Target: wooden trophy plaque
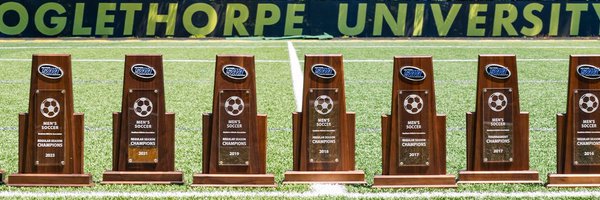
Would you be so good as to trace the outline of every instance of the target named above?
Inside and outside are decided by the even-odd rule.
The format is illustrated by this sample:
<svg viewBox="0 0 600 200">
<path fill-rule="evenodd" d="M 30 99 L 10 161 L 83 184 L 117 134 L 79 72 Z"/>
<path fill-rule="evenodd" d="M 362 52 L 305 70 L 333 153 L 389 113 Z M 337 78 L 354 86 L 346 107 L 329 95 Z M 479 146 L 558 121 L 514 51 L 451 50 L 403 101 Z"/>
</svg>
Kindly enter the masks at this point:
<svg viewBox="0 0 600 200">
<path fill-rule="evenodd" d="M 449 188 L 456 187 L 456 176 L 446 174 L 446 116 L 436 114 L 435 94 L 432 61 L 432 56 L 419 56 L 415 57 L 394 57 L 392 100 L 392 108 L 391 115 L 382 115 L 382 156 L 383 170 L 382 175 L 375 176 L 373 187 L 378 188 L 407 188 L 426 187 Z"/>
<path fill-rule="evenodd" d="M 293 170 L 285 173 L 284 183 L 328 183 L 351 184 L 366 184 L 363 171 L 355 170 L 355 113 L 346 112 L 345 101 L 343 62 L 342 55 L 306 55 L 305 59 L 303 99 L 302 112 L 293 112 Z"/>
<path fill-rule="evenodd" d="M 557 174 L 548 174 L 548 182 L 547 187 L 600 187 L 600 128 L 597 123 L 600 123 L 600 111 L 598 110 L 600 93 L 600 55 L 574 55 L 570 57 L 569 80 L 566 114 L 557 114 Z"/>
<path fill-rule="evenodd" d="M 266 173 L 267 114 L 257 114 L 256 88 L 254 56 L 250 55 L 217 55 L 216 59 L 214 89 L 212 113 L 204 113 L 202 119 L 202 142 L 203 146 L 202 165 L 202 172 L 193 176 L 193 186 L 210 186 L 249 187 L 276 187 L 274 175 Z"/>
<path fill-rule="evenodd" d="M 84 174 L 83 166 L 84 156 L 84 113 L 74 113 L 73 102 L 71 64 L 71 55 L 51 55 L 33 55 L 29 104 L 28 113 L 19 113 L 19 160 L 18 173 L 9 176 L 7 185 L 12 186 L 93 186 L 91 174 Z"/>
<path fill-rule="evenodd" d="M 518 81 L 516 61 L 516 55 L 479 55 L 476 103 L 476 112 L 470 112 L 466 114 L 467 154 L 467 169 L 459 172 L 459 183 L 540 183 L 538 172 L 529 170 L 529 113 L 520 111 L 519 104 Z"/>
<path fill-rule="evenodd" d="M 183 173 L 175 170 L 175 113 L 166 113 L 165 103 L 162 55 L 125 55 L 124 79 L 121 112 L 113 112 L 113 159 L 112 171 L 104 171 L 102 184 L 183 184 Z"/>
</svg>

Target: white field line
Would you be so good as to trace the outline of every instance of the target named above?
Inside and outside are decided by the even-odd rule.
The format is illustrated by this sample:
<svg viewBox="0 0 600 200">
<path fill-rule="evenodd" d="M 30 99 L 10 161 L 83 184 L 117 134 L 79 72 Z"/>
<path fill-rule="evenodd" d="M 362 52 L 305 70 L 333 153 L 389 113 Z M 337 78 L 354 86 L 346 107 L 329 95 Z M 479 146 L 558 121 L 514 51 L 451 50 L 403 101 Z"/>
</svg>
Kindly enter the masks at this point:
<svg viewBox="0 0 600 200">
<path fill-rule="evenodd" d="M 0 197 L 19 197 L 26 198 L 37 197 L 66 198 L 70 197 L 87 198 L 108 198 L 112 197 L 135 198 L 181 198 L 204 197 L 279 197 L 287 198 L 320 197 L 363 198 L 462 198 L 497 198 L 501 197 L 508 198 L 537 198 L 560 197 L 581 198 L 600 197 L 600 192 L 596 191 L 576 191 L 538 192 L 397 192 L 391 193 L 387 192 L 377 193 L 334 193 L 308 192 L 250 192 L 228 191 L 204 192 L 86 192 L 35 192 L 13 191 L 4 191 L 0 193 Z"/>
<path fill-rule="evenodd" d="M 346 80 L 345 83 L 348 84 L 377 84 L 388 83 L 392 83 L 392 80 Z M 475 84 L 477 80 L 435 80 L 434 82 L 437 84 Z M 566 83 L 569 81 L 565 80 L 553 80 L 549 79 L 551 80 L 521 80 L 517 81 L 521 84 L 522 83 L 530 83 L 534 84 L 539 83 Z M 21 80 L 24 81 L 29 81 L 27 80 Z"/>
<path fill-rule="evenodd" d="M 344 62 L 353 63 L 392 63 L 393 59 L 386 60 L 378 59 L 353 59 L 349 60 L 344 60 Z M 519 59 L 518 57 L 517 61 L 520 62 L 537 62 L 541 61 L 550 62 L 559 62 L 568 61 L 568 59 L 556 58 L 539 59 L 537 58 L 533 59 L 529 59 L 525 58 L 526 59 Z M 476 62 L 479 60 L 475 59 L 434 59 L 433 62 Z"/>
<path fill-rule="evenodd" d="M 80 85 L 84 85 L 88 84 L 95 85 L 103 85 L 122 84 L 124 80 L 73 80 L 73 84 Z M 215 82 L 211 80 L 166 80 L 163 82 L 170 84 L 212 84 Z M 0 84 L 29 84 L 31 80 L 0 80 Z"/>
<path fill-rule="evenodd" d="M 348 59 L 343 62 L 350 63 L 392 63 L 394 59 Z M 563 62 L 568 61 L 568 59 L 556 58 L 533 58 L 529 59 L 525 58 L 526 59 L 517 59 L 517 61 L 522 62 L 538 62 L 542 61 L 547 62 Z M 198 59 L 165 59 L 164 62 L 170 62 L 193 63 L 214 63 L 214 60 Z M 73 62 L 124 62 L 124 59 L 72 59 Z M 477 62 L 477 59 L 434 59 L 433 62 Z M 17 58 L 0 58 L 0 61 L 30 62 L 31 62 L 31 59 Z M 257 60 L 254 62 L 261 63 L 287 63 L 291 61 L 287 60 Z M 298 61 L 299 63 L 303 63 L 305 61 Z"/>
<path fill-rule="evenodd" d="M 475 46 L 453 45 L 376 45 L 360 46 L 356 45 L 344 46 L 328 44 L 326 45 L 298 45 L 303 48 L 344 48 L 342 49 L 351 48 L 425 48 L 423 49 L 432 48 L 445 48 L 468 49 L 600 49 L 600 46 Z M 23 49 L 163 49 L 202 48 L 228 48 L 237 49 L 260 48 L 285 48 L 285 46 L 279 45 L 252 45 L 244 46 L 222 45 L 186 45 L 180 46 L 168 45 L 160 46 L 162 45 L 146 46 L 107 46 L 97 45 L 95 46 L 8 46 L 0 47 L 0 50 Z"/>
<path fill-rule="evenodd" d="M 291 73 L 293 87 L 293 91 L 295 99 L 296 109 L 297 113 L 302 111 L 302 105 L 303 75 L 301 69 L 299 60 L 295 49 L 292 42 L 288 40 L 288 48 L 289 58 Z"/>
<path fill-rule="evenodd" d="M 343 195 L 348 194 L 344 185 L 332 184 L 312 184 L 310 188 L 311 193 L 326 195 Z"/>
<path fill-rule="evenodd" d="M 216 60 L 198 59 L 166 59 L 162 61 L 165 62 L 169 62 L 190 63 L 214 63 L 215 61 Z M 73 62 L 118 62 L 123 63 L 125 59 L 72 59 Z M 31 62 L 31 59 L 13 58 L 0 58 L 0 61 L 6 61 L 25 62 Z M 257 60 L 254 62 L 263 63 L 286 63 L 289 61 L 285 60 Z"/>
<path fill-rule="evenodd" d="M 364 48 L 446 48 L 469 49 L 600 49 L 600 46 L 470 46 L 438 45 L 414 45 L 416 46 L 410 45 L 376 45 L 360 46 L 344 45 L 346 46 L 335 45 L 331 46 L 327 45 L 298 45 L 299 47 L 304 48 Z"/>
<path fill-rule="evenodd" d="M 185 46 L 187 45 L 177 46 L 105 46 L 98 45 L 94 46 L 8 46 L 0 47 L 0 50 L 23 49 L 173 49 L 206 48 L 233 48 L 237 49 L 258 48 L 286 48 L 282 45 L 276 46 L 272 45 L 262 46 L 258 45 L 252 46 L 241 46 L 205 45 L 199 46 L 193 45 Z"/>
</svg>

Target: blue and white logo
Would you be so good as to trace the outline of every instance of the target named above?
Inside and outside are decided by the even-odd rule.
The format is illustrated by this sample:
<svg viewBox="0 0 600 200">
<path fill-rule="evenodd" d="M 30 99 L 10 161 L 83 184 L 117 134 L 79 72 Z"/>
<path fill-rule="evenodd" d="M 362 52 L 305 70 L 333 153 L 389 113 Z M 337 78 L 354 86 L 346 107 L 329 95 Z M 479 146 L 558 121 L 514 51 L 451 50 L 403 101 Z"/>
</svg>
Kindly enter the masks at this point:
<svg viewBox="0 0 600 200">
<path fill-rule="evenodd" d="M 423 81 L 426 77 L 426 73 L 421 69 L 417 67 L 413 66 L 405 66 L 400 68 L 400 75 L 406 79 L 412 81 Z"/>
<path fill-rule="evenodd" d="M 131 68 L 131 72 L 136 76 L 140 78 L 147 79 L 151 79 L 155 77 L 156 75 L 156 71 L 153 67 L 143 64 L 134 64 Z"/>
<path fill-rule="evenodd" d="M 222 69 L 222 73 L 226 76 L 232 79 L 241 80 L 247 78 L 248 74 L 247 70 L 241 66 L 229 64 L 230 65 L 225 65 Z"/>
<path fill-rule="evenodd" d="M 311 67 L 311 71 L 315 76 L 326 79 L 330 79 L 336 76 L 336 72 L 334 68 L 330 66 L 323 64 L 316 64 Z"/>
<path fill-rule="evenodd" d="M 50 64 L 43 64 L 39 66 L 38 69 L 39 74 L 47 78 L 52 79 L 60 79 L 63 75 L 64 74 L 61 68 L 57 66 Z"/>
<path fill-rule="evenodd" d="M 511 76 L 511 72 L 510 71 L 507 67 L 497 64 L 490 64 L 486 66 L 485 67 L 485 72 L 490 76 L 499 79 L 506 79 L 510 77 Z"/>
<path fill-rule="evenodd" d="M 600 77 L 600 68 L 597 67 L 589 64 L 585 64 L 577 66 L 576 70 L 579 75 L 584 78 L 592 80 L 599 79 Z"/>
</svg>

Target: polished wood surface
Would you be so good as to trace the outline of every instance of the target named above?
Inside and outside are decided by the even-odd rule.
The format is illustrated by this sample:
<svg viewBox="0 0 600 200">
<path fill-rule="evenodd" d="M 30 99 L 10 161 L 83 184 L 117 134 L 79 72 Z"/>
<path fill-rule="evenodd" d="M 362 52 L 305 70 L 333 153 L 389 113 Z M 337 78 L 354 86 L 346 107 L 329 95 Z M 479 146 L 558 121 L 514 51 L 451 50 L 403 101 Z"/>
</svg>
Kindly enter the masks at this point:
<svg viewBox="0 0 600 200">
<path fill-rule="evenodd" d="M 29 109 L 28 113 L 23 113 L 19 114 L 19 162 L 18 173 L 9 176 L 7 184 L 11 186 L 89 186 L 93 185 L 91 175 L 84 173 L 83 164 L 84 158 L 83 154 L 84 138 L 84 117 L 83 113 L 74 113 L 73 102 L 71 64 L 71 56 L 66 54 L 51 54 L 47 55 L 33 55 L 32 63 L 30 93 Z M 44 91 L 58 91 L 62 96 L 59 102 L 60 110 L 57 115 L 58 125 L 62 131 L 62 146 L 57 151 L 64 160 L 57 165 L 38 165 L 36 161 L 39 149 L 36 140 L 36 127 L 42 126 L 38 121 L 41 109 L 36 98 L 42 99 L 46 98 Z M 49 64 L 60 67 L 62 71 L 62 77 L 55 79 L 44 77 L 38 72 L 38 67 L 44 64 Z M 64 120 L 59 119 L 64 116 Z"/>
<path fill-rule="evenodd" d="M 215 187 L 275 187 L 277 186 L 274 180 L 274 174 L 195 174 L 192 186 Z"/>
<path fill-rule="evenodd" d="M 9 181 L 8 185 L 16 187 L 70 187 L 93 186 L 90 174 L 36 174 L 18 173 L 16 174 L 11 174 L 9 177 Z"/>
<path fill-rule="evenodd" d="M 103 175 L 103 179 L 102 184 L 180 184 L 178 185 L 184 184 L 183 179 L 183 173 L 180 171 L 106 171 Z"/>
<path fill-rule="evenodd" d="M 600 174 L 548 174 L 548 182 L 546 186 L 547 187 L 573 188 L 580 187 L 600 187 Z"/>
<path fill-rule="evenodd" d="M 267 155 L 266 151 L 267 133 L 267 114 L 257 114 L 257 112 L 255 69 L 254 56 L 250 55 L 217 55 L 216 58 L 214 88 L 213 99 L 213 108 L 212 113 L 205 113 L 202 117 L 202 148 L 203 152 L 202 161 L 202 174 L 194 174 L 193 182 L 192 186 L 220 186 L 243 187 L 273 187 L 275 184 L 274 175 L 266 173 L 266 166 Z M 220 108 L 220 94 L 225 91 L 246 91 L 248 101 L 244 101 L 244 108 L 243 112 L 249 112 L 244 117 L 239 119 L 246 132 L 247 141 L 245 150 L 248 157 L 247 165 L 228 165 L 224 163 L 220 164 L 219 155 L 220 136 L 220 123 L 227 123 L 228 116 L 225 112 L 221 117 Z M 242 79 L 233 79 L 227 76 L 223 72 L 223 67 L 234 65 L 244 68 L 247 73 L 247 77 Z"/>
<path fill-rule="evenodd" d="M 476 102 L 476 111 L 467 113 L 466 117 L 467 129 L 466 127 L 467 149 L 467 169 L 459 172 L 459 183 L 540 183 L 538 175 L 531 175 L 538 172 L 529 170 L 529 114 L 525 112 L 520 112 L 519 102 L 518 77 L 516 61 L 516 56 L 512 55 L 479 55 Z M 513 123 L 512 136 L 512 149 L 513 154 L 510 162 L 484 162 L 484 143 L 484 106 L 488 106 L 488 102 L 483 100 L 484 89 L 501 88 L 510 89 L 512 93 L 512 103 L 507 106 L 512 105 L 512 116 L 504 116 L 511 119 Z M 503 79 L 494 78 L 486 74 L 485 67 L 489 64 L 498 64 L 507 67 L 511 73 L 510 77 Z"/>
<path fill-rule="evenodd" d="M 539 178 L 539 174 L 537 171 L 521 170 L 516 171 L 461 171 L 459 177 L 459 182 L 457 182 L 461 184 L 484 183 L 488 183 L 502 184 L 506 183 L 527 184 L 540 184 Z"/>
<path fill-rule="evenodd" d="M 447 175 L 442 175 L 377 175 L 374 177 L 373 188 L 457 188 L 456 177 L 453 175 Z"/>
<path fill-rule="evenodd" d="M 584 64 L 589 64 L 600 68 L 600 55 L 571 55 L 569 65 L 569 76 L 567 96 L 567 102 L 566 113 L 561 113 L 557 114 L 556 122 L 557 126 L 557 170 L 556 174 L 548 174 L 548 182 L 547 187 L 595 187 L 600 186 L 600 165 L 574 165 L 575 160 L 574 156 L 576 152 L 574 144 L 577 138 L 577 132 L 580 121 L 578 115 L 584 114 L 579 110 L 575 95 L 578 90 L 600 90 L 600 80 L 594 79 L 592 80 L 581 77 L 577 72 L 577 67 Z M 598 118 L 594 118 L 586 117 L 585 119 L 598 121 Z"/>
<path fill-rule="evenodd" d="M 355 165 L 354 150 L 355 143 L 354 134 L 347 134 L 355 127 L 347 127 L 348 120 L 346 118 L 345 89 L 344 80 L 343 60 L 341 55 L 306 55 L 305 57 L 303 97 L 305 97 L 302 104 L 302 132 L 300 142 L 300 147 L 302 150 L 299 157 L 294 159 L 299 159 L 299 171 L 345 171 L 354 170 Z M 339 96 L 338 101 L 338 116 L 334 116 L 338 119 L 339 135 L 339 143 L 337 143 L 339 151 L 339 162 L 335 163 L 309 163 L 308 147 L 310 139 L 309 120 L 309 109 L 313 109 L 313 105 L 309 105 L 309 90 L 312 88 L 333 88 L 338 89 Z M 316 76 L 311 73 L 311 67 L 316 64 L 324 64 L 333 67 L 336 71 L 336 76 L 331 79 L 323 79 Z"/>
<path fill-rule="evenodd" d="M 455 177 L 451 175 L 446 175 L 446 116 L 436 114 L 434 78 L 432 56 L 411 56 L 409 57 L 395 57 L 394 62 L 391 111 L 391 115 L 382 115 L 382 165 L 383 167 L 381 176 L 375 176 L 374 187 L 398 188 L 415 187 L 456 187 Z M 416 120 L 423 127 L 415 131 L 423 131 L 425 135 L 418 138 L 423 138 L 427 140 L 427 146 L 422 148 L 418 153 L 422 155 L 428 155 L 427 161 L 428 165 L 415 165 L 399 166 L 399 156 L 403 155 L 399 146 L 402 132 L 404 131 L 401 127 L 405 125 L 408 120 Z M 400 97 L 401 93 L 415 94 L 420 93 L 425 103 L 422 109 L 422 113 L 419 115 L 399 111 L 404 109 Z M 418 81 L 411 81 L 401 76 L 401 68 L 407 66 L 416 67 L 423 70 L 425 74 L 424 80 Z"/>
<path fill-rule="evenodd" d="M 331 184 L 366 184 L 364 172 L 359 170 L 352 170 L 348 171 L 289 171 L 285 172 L 284 176 L 285 176 L 284 184 L 312 184 L 316 183 Z"/>
<path fill-rule="evenodd" d="M 162 55 L 126 55 L 124 67 L 124 75 L 121 112 L 113 112 L 113 166 L 111 171 L 106 171 L 103 175 L 103 184 L 149 184 L 164 183 L 183 184 L 183 176 L 181 172 L 175 171 L 175 113 L 166 113 L 164 82 L 164 73 L 162 61 Z M 147 117 L 156 120 L 149 120 L 153 132 L 156 144 L 151 150 L 154 153 L 149 156 L 154 156 L 151 161 L 141 162 L 131 162 L 135 160 L 143 160 L 139 158 L 132 158 L 130 155 L 130 137 L 133 137 L 131 125 L 144 118 L 138 116 L 132 111 L 133 107 L 132 99 L 140 98 L 139 91 L 143 91 L 143 95 L 151 95 L 157 98 L 150 98 L 152 102 L 153 112 Z M 132 71 L 132 67 L 139 64 L 145 65 L 151 67 L 155 70 L 155 74 L 153 78 L 141 78 L 135 75 Z"/>
<path fill-rule="evenodd" d="M 302 112 L 296 112 L 292 113 L 293 131 L 293 171 L 289 171 L 285 173 L 284 183 L 306 183 L 313 182 L 330 183 L 353 184 L 360 184 L 364 183 L 364 172 L 359 170 L 355 170 L 355 113 L 346 111 L 343 60 L 342 55 L 305 55 L 304 78 Z M 315 109 L 313 105 L 310 105 L 310 93 L 322 89 L 328 89 L 337 92 L 337 97 L 332 98 L 337 101 L 335 111 L 331 116 L 337 124 L 334 124 L 337 130 L 336 141 L 336 146 L 329 146 L 335 148 L 336 155 L 332 156 L 336 158 L 335 162 L 310 162 L 309 155 L 310 151 L 309 143 L 311 140 L 311 132 L 309 122 L 311 118 L 309 109 Z M 336 75 L 328 79 L 318 77 L 311 72 L 313 65 L 322 64 L 332 67 L 335 71 Z"/>
</svg>

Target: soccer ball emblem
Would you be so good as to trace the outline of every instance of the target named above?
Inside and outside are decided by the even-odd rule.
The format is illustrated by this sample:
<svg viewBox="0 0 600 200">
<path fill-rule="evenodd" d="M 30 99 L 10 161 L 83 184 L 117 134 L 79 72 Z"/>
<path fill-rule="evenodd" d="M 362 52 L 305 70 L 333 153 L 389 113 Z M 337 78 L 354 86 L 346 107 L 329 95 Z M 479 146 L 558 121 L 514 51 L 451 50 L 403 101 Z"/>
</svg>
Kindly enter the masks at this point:
<svg viewBox="0 0 600 200">
<path fill-rule="evenodd" d="M 598 108 L 599 102 L 597 96 L 591 93 L 587 93 L 583 95 L 582 95 L 579 100 L 579 106 L 582 111 L 586 113 L 593 113 Z"/>
<path fill-rule="evenodd" d="M 147 98 L 145 97 L 140 97 L 135 101 L 133 106 L 135 114 L 139 116 L 140 117 L 146 117 L 151 114 L 153 109 L 153 105 L 151 101 Z"/>
<path fill-rule="evenodd" d="M 45 98 L 47 99 L 43 100 L 40 106 L 40 110 L 41 114 L 47 118 L 53 118 L 57 116 L 60 111 L 60 106 L 57 100 L 56 100 L 52 98 Z"/>
<path fill-rule="evenodd" d="M 325 115 L 331 112 L 333 108 L 333 101 L 329 96 L 325 95 L 320 95 L 322 96 L 318 96 L 314 102 L 314 107 L 318 114 Z"/>
<path fill-rule="evenodd" d="M 408 95 L 404 100 L 403 104 L 406 111 L 407 112 L 410 114 L 418 114 L 423 108 L 424 104 L 423 100 L 420 96 L 415 94 L 410 94 L 412 95 Z"/>
<path fill-rule="evenodd" d="M 244 108 L 244 103 L 242 99 L 240 97 L 236 96 L 230 96 L 225 102 L 225 109 L 228 114 L 232 116 L 237 116 L 241 114 L 243 112 Z"/>
<path fill-rule="evenodd" d="M 508 103 L 508 99 L 507 98 L 504 94 L 499 92 L 494 92 L 496 93 L 491 94 L 488 99 L 488 105 L 493 111 L 498 112 L 503 111 L 506 107 Z"/>
</svg>

